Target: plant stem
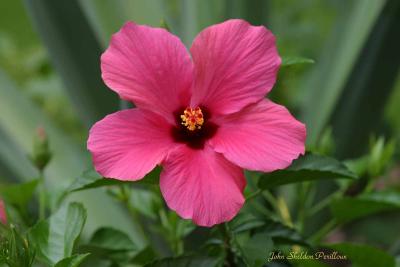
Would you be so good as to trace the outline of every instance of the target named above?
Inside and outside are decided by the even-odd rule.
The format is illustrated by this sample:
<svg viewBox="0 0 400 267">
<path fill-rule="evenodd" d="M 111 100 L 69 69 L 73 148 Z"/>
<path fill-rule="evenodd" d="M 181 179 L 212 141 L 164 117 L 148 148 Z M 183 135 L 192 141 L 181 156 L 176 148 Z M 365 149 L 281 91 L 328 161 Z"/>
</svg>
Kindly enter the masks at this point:
<svg viewBox="0 0 400 267">
<path fill-rule="evenodd" d="M 139 214 L 138 214 L 136 209 L 132 206 L 130 199 L 131 199 L 130 194 L 130 188 L 125 187 L 125 185 L 121 185 L 120 189 L 121 191 L 121 200 L 122 202 L 126 207 L 133 221 L 136 222 L 136 225 L 140 234 L 147 243 L 149 243 L 149 241 L 148 237 L 145 233 L 145 231 L 141 220 Z"/>
<path fill-rule="evenodd" d="M 304 228 L 305 220 L 307 215 L 306 214 L 306 208 L 307 192 L 309 188 L 309 184 L 306 184 L 305 182 L 298 184 L 298 210 L 297 219 L 298 227 L 300 232 L 303 232 Z"/>
<path fill-rule="evenodd" d="M 231 233 L 230 233 L 228 225 L 225 223 L 223 224 L 218 225 L 220 231 L 223 237 L 224 241 L 224 248 L 226 256 L 225 257 L 225 262 L 224 266 L 231 267 L 235 267 L 237 266 L 235 262 L 235 256 L 233 252 L 231 247 L 232 241 Z"/>
<path fill-rule="evenodd" d="M 293 223 L 289 209 L 285 200 L 282 196 L 279 196 L 277 200 L 279 213 L 283 221 L 287 226 L 292 227 L 294 226 Z"/>
<path fill-rule="evenodd" d="M 248 201 L 256 197 L 262 193 L 262 190 L 258 189 L 257 190 L 251 193 L 246 199 L 246 201 Z"/>
<path fill-rule="evenodd" d="M 287 206 L 286 202 L 283 197 L 280 197 L 276 198 L 270 191 L 266 190 L 262 191 L 262 195 L 269 201 L 271 205 L 284 223 L 292 228 L 293 224 L 291 217 L 288 206 Z"/>
<path fill-rule="evenodd" d="M 269 191 L 267 190 L 263 191 L 262 190 L 262 194 L 267 200 L 268 201 L 269 201 L 271 205 L 275 210 L 276 211 L 279 213 L 278 202 L 274 195 Z"/>
<path fill-rule="evenodd" d="M 46 215 L 46 187 L 45 183 L 44 172 L 41 170 L 39 170 L 39 211 L 39 220 L 44 220 Z"/>
<path fill-rule="evenodd" d="M 329 205 L 333 198 L 334 198 L 340 195 L 342 193 L 340 192 L 334 192 L 325 198 L 309 209 L 308 216 L 311 216 L 315 214 L 323 209 L 327 206 Z"/>
</svg>

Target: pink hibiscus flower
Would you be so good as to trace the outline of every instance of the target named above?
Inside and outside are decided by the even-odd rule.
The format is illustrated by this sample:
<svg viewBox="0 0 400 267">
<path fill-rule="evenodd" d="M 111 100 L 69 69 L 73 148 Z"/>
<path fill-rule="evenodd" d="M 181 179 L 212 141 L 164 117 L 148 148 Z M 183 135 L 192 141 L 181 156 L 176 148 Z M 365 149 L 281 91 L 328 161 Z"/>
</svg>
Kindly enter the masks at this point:
<svg viewBox="0 0 400 267">
<path fill-rule="evenodd" d="M 5 207 L 4 203 L 2 199 L 0 199 L 0 223 L 6 224 L 7 222 L 7 218 L 6 214 Z"/>
<path fill-rule="evenodd" d="M 113 35 L 110 45 L 101 58 L 102 77 L 105 83 L 123 99 L 131 101 L 138 107 L 121 111 L 107 116 L 92 127 L 87 144 L 93 158 L 95 169 L 105 177 L 131 181 L 140 180 L 158 164 L 163 167 L 160 177 L 161 192 L 168 206 L 184 218 L 191 219 L 198 225 L 209 226 L 231 220 L 244 204 L 243 190 L 246 184 L 243 169 L 267 172 L 285 168 L 304 151 L 306 131 L 304 125 L 292 117 L 286 108 L 264 98 L 274 85 L 281 60 L 277 52 L 274 35 L 263 26 L 252 26 L 246 21 L 235 19 L 206 28 L 194 40 L 189 54 L 179 38 L 163 29 L 139 25 L 131 22 L 126 23 L 119 32 Z"/>
</svg>

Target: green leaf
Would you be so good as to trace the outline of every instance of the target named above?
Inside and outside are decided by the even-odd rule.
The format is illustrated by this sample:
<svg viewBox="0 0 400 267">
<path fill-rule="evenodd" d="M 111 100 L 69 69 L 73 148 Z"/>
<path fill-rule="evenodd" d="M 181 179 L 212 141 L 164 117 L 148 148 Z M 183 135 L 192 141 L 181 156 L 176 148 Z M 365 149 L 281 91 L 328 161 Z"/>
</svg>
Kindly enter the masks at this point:
<svg viewBox="0 0 400 267">
<path fill-rule="evenodd" d="M 145 188 L 131 188 L 130 198 L 129 200 L 133 208 L 137 210 L 140 214 L 154 220 L 157 220 L 159 216 L 159 212 L 163 207 L 164 203 L 158 191 L 153 190 L 149 190 Z"/>
<path fill-rule="evenodd" d="M 153 262 L 157 255 L 153 248 L 150 246 L 146 246 L 146 247 L 136 254 L 130 261 L 132 263 L 141 266 L 143 266 L 148 263 Z"/>
<path fill-rule="evenodd" d="M 30 235 L 32 239 L 37 246 L 37 255 L 50 264 L 54 264 L 67 257 L 72 256 L 73 248 L 75 243 L 82 231 L 86 218 L 86 210 L 80 203 L 71 203 L 68 205 L 63 206 L 49 218 L 43 221 L 38 222 L 30 231 Z"/>
<path fill-rule="evenodd" d="M 74 181 L 68 190 L 71 192 L 79 191 L 107 186 L 119 185 L 132 183 L 131 181 L 123 181 L 115 179 L 107 178 L 103 177 L 93 170 L 86 171 Z M 158 184 L 160 171 L 160 168 L 156 168 L 142 179 L 133 183 L 139 183 L 148 184 Z"/>
<path fill-rule="evenodd" d="M 263 266 L 265 264 L 267 256 L 271 253 L 274 248 L 273 246 L 274 244 L 271 237 L 268 233 L 257 233 L 251 237 L 241 248 L 243 255 L 246 259 L 246 262 L 250 264 L 250 266 L 255 267 Z"/>
<path fill-rule="evenodd" d="M 296 229 L 292 228 L 289 227 L 279 222 L 271 220 L 267 220 L 266 225 L 262 228 L 264 233 L 266 233 L 273 239 L 274 243 L 279 244 L 298 244 L 304 246 L 310 246 L 307 242 L 300 234 Z"/>
<path fill-rule="evenodd" d="M 90 25 L 77 0 L 57 3 L 51 0 L 25 0 L 28 11 L 51 57 L 53 64 L 62 77 L 68 93 L 82 119 L 88 127 L 98 120 L 118 109 L 119 105 L 118 97 L 105 86 L 101 78 L 100 65 L 100 57 L 102 50 L 101 46 L 97 39 L 95 34 Z"/>
<path fill-rule="evenodd" d="M 72 257 L 65 258 L 57 263 L 54 267 L 78 267 L 86 257 L 90 255 L 91 254 L 87 253 L 85 254 L 79 254 L 71 256 Z"/>
<path fill-rule="evenodd" d="M 217 266 L 218 262 L 218 259 L 206 257 L 194 256 L 180 256 L 182 257 L 168 258 L 154 261 L 151 263 L 145 265 L 145 267 L 212 267 Z"/>
<path fill-rule="evenodd" d="M 250 214 L 245 213 L 241 213 L 233 220 L 229 223 L 231 231 L 236 234 L 251 230 L 255 230 L 259 232 L 266 233 L 271 237 L 274 243 L 291 244 L 299 244 L 305 246 L 309 245 L 305 239 L 293 228 L 291 228 L 277 221 L 269 219 L 261 219 L 257 218 Z"/>
<path fill-rule="evenodd" d="M 284 67 L 293 65 L 304 64 L 311 64 L 315 63 L 315 61 L 311 59 L 302 57 L 282 57 L 282 61 L 281 66 Z"/>
<path fill-rule="evenodd" d="M 362 195 L 356 198 L 346 197 L 332 200 L 331 206 L 331 210 L 333 215 L 339 223 L 344 223 L 360 218 L 373 214 L 385 211 L 389 211 L 396 210 L 400 209 L 400 193 L 396 192 L 392 192 L 378 192 Z"/>
<path fill-rule="evenodd" d="M 8 203 L 16 205 L 20 207 L 21 208 L 23 208 L 28 204 L 32 197 L 38 184 L 39 180 L 35 179 L 28 182 L 18 184 L 8 185 L 1 185 L 0 190 L 0 196 Z"/>
<path fill-rule="evenodd" d="M 295 160 L 287 169 L 277 171 L 267 174 L 262 175 L 259 180 L 258 186 L 262 189 L 267 189 L 282 185 L 307 181 L 326 179 L 351 178 L 356 178 L 355 174 L 349 171 L 345 165 L 338 161 L 332 158 L 324 156 L 312 154 L 308 154 Z"/>
<path fill-rule="evenodd" d="M 72 192 L 90 189 L 107 186 L 118 185 L 128 183 L 130 182 L 126 182 L 115 179 L 108 179 L 103 177 L 93 170 L 89 170 L 87 171 L 86 171 L 74 181 L 68 190 Z"/>
<path fill-rule="evenodd" d="M 346 257 L 352 261 L 352 267 L 395 267 L 395 259 L 390 255 L 385 252 L 375 248 L 369 246 L 363 245 L 354 244 L 346 243 L 340 243 L 336 244 L 332 244 L 326 245 L 328 247 L 339 252 L 341 255 L 348 256 Z"/>
<path fill-rule="evenodd" d="M 264 219 L 261 219 L 257 218 L 249 213 L 240 213 L 239 215 L 235 217 L 232 221 L 229 222 L 230 228 L 233 233 L 238 233 L 250 230 L 264 226 L 266 223 Z"/>
<path fill-rule="evenodd" d="M 128 235 L 121 231 L 111 228 L 102 228 L 97 230 L 92 237 L 90 242 L 90 246 L 112 251 L 133 251 L 137 250 L 137 247 L 129 237 Z"/>
</svg>

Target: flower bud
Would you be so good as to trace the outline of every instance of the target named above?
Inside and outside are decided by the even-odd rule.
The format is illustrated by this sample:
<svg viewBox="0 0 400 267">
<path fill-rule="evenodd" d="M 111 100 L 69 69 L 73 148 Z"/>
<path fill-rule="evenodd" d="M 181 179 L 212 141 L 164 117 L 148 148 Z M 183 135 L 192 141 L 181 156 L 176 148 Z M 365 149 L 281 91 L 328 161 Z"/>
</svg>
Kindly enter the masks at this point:
<svg viewBox="0 0 400 267">
<path fill-rule="evenodd" d="M 49 149 L 49 144 L 48 140 L 47 135 L 44 128 L 42 127 L 38 127 L 34 138 L 33 145 L 33 150 L 32 152 L 31 159 L 34 165 L 41 171 L 43 171 L 45 167 L 46 167 L 50 160 L 52 155 Z"/>
<path fill-rule="evenodd" d="M 3 224 L 7 224 L 7 217 L 5 209 L 5 207 L 4 203 L 2 199 L 0 199 L 0 222 Z"/>
</svg>

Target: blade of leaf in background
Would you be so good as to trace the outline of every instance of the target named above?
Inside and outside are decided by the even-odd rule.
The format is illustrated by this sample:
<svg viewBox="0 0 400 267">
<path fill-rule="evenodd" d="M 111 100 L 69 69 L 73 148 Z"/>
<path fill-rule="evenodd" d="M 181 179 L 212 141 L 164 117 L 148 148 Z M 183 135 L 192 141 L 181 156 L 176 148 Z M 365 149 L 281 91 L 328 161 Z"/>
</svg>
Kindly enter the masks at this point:
<svg viewBox="0 0 400 267">
<path fill-rule="evenodd" d="M 225 4 L 226 6 L 226 1 L 202 0 L 204 1 L 198 1 L 198 5 L 197 9 L 199 14 L 197 18 L 198 18 L 198 31 L 199 31 L 213 24 L 218 23 L 223 21 L 225 15 L 226 9 Z M 212 8 L 209 7 L 212 6 Z"/>
<path fill-rule="evenodd" d="M 58 188 L 65 188 L 89 166 L 89 161 L 83 152 L 83 148 L 60 130 L 23 94 L 16 87 L 0 69 L 0 124 L 5 134 L 11 138 L 16 147 L 16 151 L 24 151 L 21 153 L 26 155 L 31 151 L 33 138 L 37 126 L 40 125 L 45 129 L 49 137 L 51 149 L 53 153 L 53 158 L 45 172 L 47 184 L 52 191 Z M 89 190 L 81 194 L 75 193 L 72 199 L 76 201 L 82 201 L 88 210 L 88 221 L 84 231 L 85 235 L 89 235 L 94 231 L 101 226 L 113 226 L 130 234 L 131 236 L 139 246 L 143 245 L 145 239 L 139 233 L 135 227 L 136 224 L 129 219 L 129 217 L 118 205 L 114 204 L 112 199 L 104 192 L 93 190 Z M 33 178 L 38 174 L 35 172 L 30 173 L 28 168 L 19 179 L 24 180 L 28 180 Z M 17 163 L 22 167 L 30 164 L 28 160 L 20 156 L 16 160 L 20 159 L 22 162 L 16 162 L 13 166 Z"/>
<path fill-rule="evenodd" d="M 267 22 L 269 1 L 263 0 L 225 0 L 225 19 L 238 18 L 242 18 L 254 25 L 266 25 Z"/>
<path fill-rule="evenodd" d="M 344 87 L 335 109 L 331 116 L 331 121 L 336 147 L 336 153 L 338 157 L 343 158 L 356 157 L 366 152 L 369 139 L 372 133 L 382 134 L 382 119 L 387 101 L 393 89 L 400 67 L 400 34 L 399 30 L 400 20 L 400 1 L 396 0 L 388 0 L 378 19 L 373 27 L 365 44 Z"/>
<path fill-rule="evenodd" d="M 197 9 L 197 1 L 190 1 L 182 0 L 180 1 L 181 5 L 181 37 L 183 42 L 184 42 L 189 48 L 192 42 L 192 41 L 195 37 L 197 30 L 197 26 L 198 16 L 201 14 L 198 14 Z"/>
<path fill-rule="evenodd" d="M 27 155 L 15 144 L 11 136 L 8 135 L 2 128 L 0 125 L 0 181 L 9 181 L 16 180 L 20 177 L 34 177 L 38 175 L 37 170 L 32 166 L 31 162 L 27 159 Z M 1 83 L 1 74 L 0 72 L 0 85 Z"/>
<path fill-rule="evenodd" d="M 67 90 L 68 94 L 72 100 L 79 115 L 86 125 L 90 126 L 96 121 L 108 114 L 118 109 L 119 104 L 117 95 L 108 89 L 101 80 L 100 65 L 101 46 L 98 41 L 94 32 L 91 28 L 77 0 L 65 1 L 41 0 L 25 0 L 26 7 L 50 55 L 53 64 L 62 77 Z"/>
<path fill-rule="evenodd" d="M 145 1 L 137 0 L 116 0 L 112 1 L 94 0 L 78 0 L 91 25 L 95 31 L 99 40 L 101 41 L 104 48 L 108 45 L 111 35 L 119 30 L 126 21 L 131 20 L 139 24 L 148 24 L 156 26 L 159 26 L 160 21 L 166 13 L 165 9 L 161 2 L 157 0 L 149 0 Z M 172 5 L 170 1 L 165 5 Z"/>
<path fill-rule="evenodd" d="M 313 71 L 304 84 L 303 92 L 305 92 L 302 114 L 302 120 L 307 124 L 307 140 L 308 144 L 314 144 L 328 122 L 337 102 L 353 68 L 367 38 L 386 1 L 364 0 L 354 1 L 353 9 L 343 10 L 341 17 L 337 21 L 339 22 L 333 32 L 331 37 L 327 42 L 327 44 L 320 59 L 318 59 Z"/>
<path fill-rule="evenodd" d="M 358 67 L 357 62 L 363 59 L 366 65 L 377 63 L 375 56 L 371 57 L 364 55 L 365 59 L 361 58 L 362 53 L 371 38 L 374 38 L 373 31 L 378 22 L 382 13 L 385 8 L 391 1 L 358 0 L 352 2 L 352 8 L 343 9 L 334 32 L 329 40 L 321 58 L 317 60 L 314 69 L 305 85 L 304 92 L 306 92 L 302 109 L 301 119 L 307 124 L 307 141 L 308 145 L 315 145 L 323 130 L 329 125 L 342 98 L 345 89 L 347 93 L 356 92 L 360 93 L 358 89 L 349 88 L 347 86 L 351 80 L 362 79 L 367 78 L 362 76 L 356 77 L 352 77 L 353 71 Z M 322 213 L 313 218 L 307 226 L 311 229 L 319 229 L 328 218 L 328 213 Z M 334 190 L 336 185 L 327 183 L 323 185 L 318 185 L 316 201 L 319 201 L 322 196 L 329 194 Z M 360 112 L 353 109 L 343 113 L 340 118 L 349 123 L 352 130 L 357 124 L 359 118 L 352 117 L 354 121 L 349 121 L 345 117 L 350 116 L 349 112 Z M 358 143 L 358 136 L 347 136 L 340 134 L 340 142 L 350 142 Z M 370 99 L 359 99 L 351 98 L 360 104 L 363 100 L 367 106 Z M 340 150 L 344 149 L 348 149 L 341 144 L 341 148 L 337 147 L 338 155 L 343 154 Z M 338 140 L 335 135 L 338 129 L 333 129 L 334 135 L 334 140 Z M 382 39 L 382 33 L 375 38 Z M 367 89 L 363 83 L 364 88 L 360 91 Z M 367 136 L 371 133 L 362 133 Z M 377 88 L 370 89 L 379 91 Z M 370 67 L 376 68 L 372 64 Z M 367 58 L 372 61 L 368 62 Z M 359 115 L 364 116 L 361 112 Z M 380 66 L 385 68 L 388 66 Z M 365 144 L 365 148 L 369 147 Z"/>
<path fill-rule="evenodd" d="M 79 2 L 90 23 L 92 28 L 96 33 L 97 39 L 101 40 L 102 46 L 106 47 L 107 42 L 108 43 L 112 33 L 116 32 L 123 24 L 127 20 L 128 16 L 127 13 L 128 7 L 122 4 L 123 1 L 115 0 L 117 1 L 108 1 L 86 0 L 81 0 Z"/>
</svg>

